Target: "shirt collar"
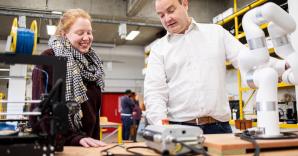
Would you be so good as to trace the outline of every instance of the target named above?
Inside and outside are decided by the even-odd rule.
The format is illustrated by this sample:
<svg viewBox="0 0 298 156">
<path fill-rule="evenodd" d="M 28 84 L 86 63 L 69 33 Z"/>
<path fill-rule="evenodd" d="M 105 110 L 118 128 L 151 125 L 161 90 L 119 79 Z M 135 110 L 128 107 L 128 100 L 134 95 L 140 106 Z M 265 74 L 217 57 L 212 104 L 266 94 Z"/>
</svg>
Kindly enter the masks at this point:
<svg viewBox="0 0 298 156">
<path fill-rule="evenodd" d="M 193 30 L 199 30 L 199 23 L 197 23 L 192 17 L 191 19 L 191 23 L 187 30 L 186 30 L 184 34 L 179 34 L 171 33 L 167 31 L 166 38 L 169 40 L 171 37 L 176 36 L 180 36 L 185 34 Z"/>
</svg>

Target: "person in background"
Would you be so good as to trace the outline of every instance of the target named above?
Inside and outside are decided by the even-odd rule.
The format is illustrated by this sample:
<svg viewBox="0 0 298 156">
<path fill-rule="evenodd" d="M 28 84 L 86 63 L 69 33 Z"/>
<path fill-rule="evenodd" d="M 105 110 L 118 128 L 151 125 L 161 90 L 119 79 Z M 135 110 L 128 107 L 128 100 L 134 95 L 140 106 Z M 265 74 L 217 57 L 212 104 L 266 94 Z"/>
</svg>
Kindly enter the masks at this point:
<svg viewBox="0 0 298 156">
<path fill-rule="evenodd" d="M 66 90 L 65 94 L 66 102 L 70 113 L 68 114 L 70 126 L 69 131 L 65 137 L 65 145 L 71 145 L 73 146 L 80 145 L 84 147 L 96 147 L 105 146 L 106 144 L 99 140 L 99 114 L 101 103 L 101 94 L 104 87 L 104 73 L 101 59 L 96 55 L 95 51 L 91 47 L 93 40 L 91 21 L 90 15 L 85 11 L 81 9 L 69 9 L 64 13 L 59 22 L 56 33 L 55 35 L 51 37 L 48 43 L 49 49 L 45 50 L 41 55 L 53 56 L 62 56 L 67 58 L 66 81 Z M 44 65 L 42 66 L 37 66 L 33 71 L 32 76 L 33 88 L 32 93 L 33 99 L 40 99 L 43 92 L 44 94 L 46 77 L 40 70 L 41 69 L 47 72 L 49 77 L 47 91 L 48 93 L 51 89 L 52 85 L 52 68 Z"/>
<path fill-rule="evenodd" d="M 133 109 L 134 105 L 135 105 L 133 100 L 131 99 L 132 91 L 130 90 L 126 90 L 124 95 L 121 98 L 120 96 L 121 111 L 121 115 L 122 127 L 123 131 L 122 132 L 122 139 L 125 140 L 129 140 L 130 136 L 130 130 L 132 123 L 132 117 Z"/>
<path fill-rule="evenodd" d="M 229 106 L 226 89 L 225 73 L 226 73 L 225 61 L 230 61 L 237 69 L 237 58 L 240 51 L 248 48 L 240 42 L 220 25 L 212 24 L 198 23 L 188 15 L 189 0 L 155 0 L 155 9 L 163 26 L 167 30 L 167 34 L 162 38 L 152 47 L 149 58 L 144 83 L 144 94 L 146 109 L 146 117 L 150 124 L 161 124 L 164 119 L 168 119 L 170 124 L 177 124 L 197 126 L 202 128 L 204 134 L 225 133 L 231 133 L 232 131 L 228 121 L 229 121 L 231 113 Z M 286 67 L 281 64 L 281 68 Z"/>
<path fill-rule="evenodd" d="M 136 93 L 134 92 L 132 92 L 131 98 L 134 103 L 133 111 L 132 116 L 133 122 L 133 126 L 131 126 L 135 129 L 131 130 L 135 133 L 131 136 L 131 140 L 137 141 L 136 140 L 137 132 L 140 122 L 142 115 L 142 111 L 139 105 L 139 101 L 137 100 Z"/>
</svg>

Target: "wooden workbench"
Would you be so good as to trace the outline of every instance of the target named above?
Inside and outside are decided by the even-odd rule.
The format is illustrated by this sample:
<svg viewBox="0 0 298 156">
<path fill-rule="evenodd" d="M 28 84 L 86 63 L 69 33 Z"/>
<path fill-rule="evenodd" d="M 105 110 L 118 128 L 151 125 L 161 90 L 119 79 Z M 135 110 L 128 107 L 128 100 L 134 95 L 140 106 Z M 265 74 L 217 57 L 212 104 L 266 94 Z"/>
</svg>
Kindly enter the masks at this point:
<svg viewBox="0 0 298 156">
<path fill-rule="evenodd" d="M 232 134 L 213 134 L 211 135 L 205 135 L 206 138 L 204 146 L 208 148 L 208 153 L 215 156 L 220 155 L 225 155 L 250 156 L 253 154 L 246 151 L 249 149 L 254 149 L 251 143 L 241 140 L 237 137 Z M 287 140 L 262 140 L 258 141 L 261 148 L 261 156 L 283 156 L 281 155 L 288 156 L 298 156 L 298 139 L 291 139 Z M 95 148 L 71 147 L 65 147 L 63 153 L 57 153 L 57 156 L 90 156 L 97 155 L 95 156 L 103 155 L 102 151 L 115 145 L 116 144 L 112 144 L 105 147 Z M 108 151 L 116 155 L 135 155 L 126 151 L 124 147 L 137 146 L 146 146 L 142 141 L 138 143 L 126 143 L 122 146 L 118 146 L 111 149 Z M 140 148 L 142 149 L 133 149 L 133 151 L 140 153 L 144 155 L 160 155 L 152 150 L 146 149 Z M 290 149 L 283 147 L 288 147 L 290 146 L 295 147 Z M 249 151 L 252 152 L 254 151 Z"/>
</svg>

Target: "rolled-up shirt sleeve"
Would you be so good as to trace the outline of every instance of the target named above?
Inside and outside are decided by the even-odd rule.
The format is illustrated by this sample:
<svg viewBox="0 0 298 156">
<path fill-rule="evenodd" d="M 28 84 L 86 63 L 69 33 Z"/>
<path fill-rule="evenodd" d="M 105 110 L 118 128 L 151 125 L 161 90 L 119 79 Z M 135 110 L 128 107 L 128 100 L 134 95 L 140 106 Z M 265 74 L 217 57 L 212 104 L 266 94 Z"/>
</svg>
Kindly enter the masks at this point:
<svg viewBox="0 0 298 156">
<path fill-rule="evenodd" d="M 167 114 L 168 92 L 168 87 L 166 77 L 165 67 L 164 63 L 164 59 L 163 57 L 158 49 L 153 47 L 150 53 L 149 59 L 144 82 L 144 97 L 146 109 L 146 117 L 150 125 L 151 124 L 162 124 L 161 120 L 167 118 Z"/>
</svg>

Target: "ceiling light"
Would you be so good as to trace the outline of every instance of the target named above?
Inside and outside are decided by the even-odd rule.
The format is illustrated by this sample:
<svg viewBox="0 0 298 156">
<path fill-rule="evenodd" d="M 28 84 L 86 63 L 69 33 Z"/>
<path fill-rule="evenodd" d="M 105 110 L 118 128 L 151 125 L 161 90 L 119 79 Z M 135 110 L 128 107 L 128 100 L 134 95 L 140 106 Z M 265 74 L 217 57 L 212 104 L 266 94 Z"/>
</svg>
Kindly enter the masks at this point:
<svg viewBox="0 0 298 156">
<path fill-rule="evenodd" d="M 140 31 L 131 31 L 127 36 L 125 39 L 128 40 L 133 40 L 134 39 L 139 35 Z"/>
<path fill-rule="evenodd" d="M 48 25 L 46 26 L 47 28 L 47 34 L 52 36 L 53 35 L 55 34 L 57 27 L 58 26 L 52 25 Z"/>
<path fill-rule="evenodd" d="M 62 15 L 62 12 L 60 11 L 52 11 L 51 13 L 53 14 Z"/>
</svg>

